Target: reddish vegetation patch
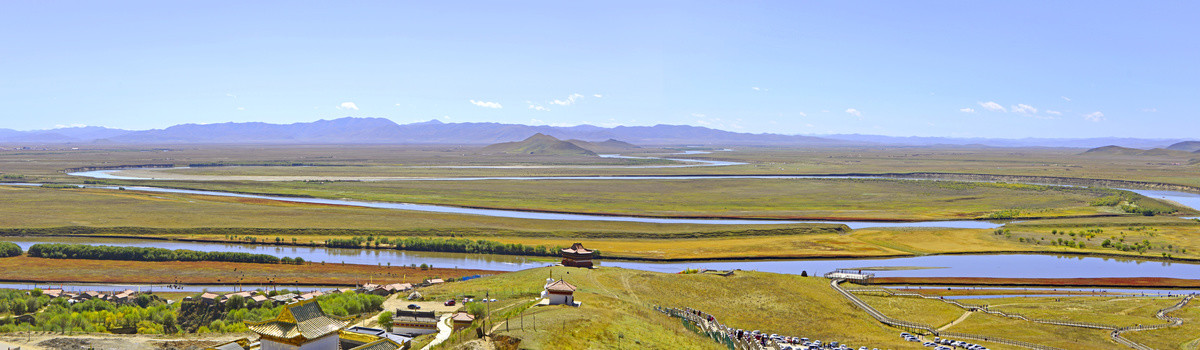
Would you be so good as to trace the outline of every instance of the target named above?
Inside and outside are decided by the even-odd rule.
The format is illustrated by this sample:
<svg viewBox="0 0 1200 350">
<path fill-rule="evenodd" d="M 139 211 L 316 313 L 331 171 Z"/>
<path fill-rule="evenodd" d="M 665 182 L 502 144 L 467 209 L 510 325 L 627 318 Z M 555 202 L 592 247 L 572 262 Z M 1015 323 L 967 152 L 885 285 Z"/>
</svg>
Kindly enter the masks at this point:
<svg viewBox="0 0 1200 350">
<path fill-rule="evenodd" d="M 1085 291 L 1059 290 L 1041 290 L 1037 289 L 1033 290 L 995 289 L 970 289 L 956 288 L 952 289 L 932 287 L 917 289 L 903 288 L 905 289 L 895 289 L 901 292 L 916 293 L 928 296 L 970 296 L 993 295 L 1010 295 L 1014 294 L 1029 295 L 1037 295 L 1041 294 L 1050 295 L 1069 295 L 1096 296 L 1115 295 L 1119 293 Z"/>
<path fill-rule="evenodd" d="M 22 256 L 9 258 L 0 258 L 0 281 L 17 282 L 67 283 L 76 282 L 102 283 L 191 284 L 268 284 L 272 282 L 288 285 L 354 285 L 370 282 L 378 283 L 419 282 L 428 278 L 457 278 L 465 276 L 501 273 L 494 271 L 458 269 L 436 269 L 422 270 L 418 268 L 365 265 L 308 263 L 303 265 L 263 264 L 218 262 L 152 262 L 68 259 L 49 259 Z"/>
<path fill-rule="evenodd" d="M 874 279 L 875 284 L 894 284 L 964 286 L 970 285 L 977 286 L 1031 286 L 1062 287 L 1150 287 L 1173 288 L 1200 288 L 1200 280 L 1151 277 L 1129 278 L 994 278 L 972 277 L 883 277 Z"/>
</svg>

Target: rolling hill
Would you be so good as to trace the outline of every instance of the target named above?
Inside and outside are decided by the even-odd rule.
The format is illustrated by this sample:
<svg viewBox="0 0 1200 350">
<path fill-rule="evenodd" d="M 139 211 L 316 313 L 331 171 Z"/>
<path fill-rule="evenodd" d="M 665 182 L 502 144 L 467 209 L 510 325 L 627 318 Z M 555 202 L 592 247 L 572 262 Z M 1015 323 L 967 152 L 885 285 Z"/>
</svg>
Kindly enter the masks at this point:
<svg viewBox="0 0 1200 350">
<path fill-rule="evenodd" d="M 1172 150 L 1182 151 L 1189 152 L 1200 152 L 1200 141 L 1184 141 L 1177 143 L 1173 144 L 1167 147 L 1167 149 Z"/>
<path fill-rule="evenodd" d="M 580 147 L 596 153 L 617 153 L 640 149 L 641 147 L 622 141 L 611 139 L 600 142 L 592 142 L 574 139 L 565 141 Z"/>
<path fill-rule="evenodd" d="M 596 156 L 596 153 L 570 142 L 560 140 L 554 137 L 539 133 L 524 140 L 516 142 L 508 142 L 495 144 L 484 147 L 480 152 L 486 154 L 495 154 L 500 153 L 509 154 L 554 155 Z"/>
<path fill-rule="evenodd" d="M 1090 156 L 1149 156 L 1172 157 L 1184 157 L 1194 155 L 1193 153 L 1185 151 L 1175 150 L 1160 148 L 1155 148 L 1147 150 L 1112 145 L 1090 149 L 1080 154 Z"/>
</svg>

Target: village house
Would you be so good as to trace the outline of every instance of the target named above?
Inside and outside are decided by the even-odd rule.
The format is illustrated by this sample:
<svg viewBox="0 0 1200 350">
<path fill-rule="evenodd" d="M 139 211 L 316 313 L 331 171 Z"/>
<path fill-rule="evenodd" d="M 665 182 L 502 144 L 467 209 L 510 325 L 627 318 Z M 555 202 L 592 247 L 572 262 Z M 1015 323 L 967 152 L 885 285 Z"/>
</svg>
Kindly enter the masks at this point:
<svg viewBox="0 0 1200 350">
<path fill-rule="evenodd" d="M 243 292 L 238 292 L 226 294 L 224 297 L 226 299 L 232 298 L 234 296 L 239 296 L 243 298 L 243 299 L 247 299 L 251 298 L 252 294 L 251 292 L 247 291 L 241 291 Z"/>
<path fill-rule="evenodd" d="M 247 302 L 249 305 L 256 306 L 260 306 L 264 303 L 270 299 L 265 296 L 266 295 L 255 295 L 248 299 Z"/>
<path fill-rule="evenodd" d="M 393 283 L 395 284 L 390 284 L 382 287 L 382 289 L 386 291 L 390 294 L 407 291 L 413 288 L 411 284 L 407 283 Z"/>
<path fill-rule="evenodd" d="M 381 286 L 377 284 L 369 283 L 365 283 L 359 287 L 356 291 L 361 294 L 376 294 L 381 290 Z"/>
<path fill-rule="evenodd" d="M 592 268 L 593 266 L 594 251 L 584 248 L 581 243 L 575 243 L 569 248 L 561 249 L 562 265 L 564 266 L 573 267 Z"/>
<path fill-rule="evenodd" d="M 437 326 L 439 319 L 433 311 L 420 311 L 398 310 L 393 315 L 393 325 L 392 329 L 393 333 L 414 336 L 426 334 L 438 333 Z"/>
<path fill-rule="evenodd" d="M 207 305 L 214 305 L 218 303 L 223 301 L 223 297 L 220 295 L 212 293 L 205 292 L 200 297 L 200 301 Z"/>
<path fill-rule="evenodd" d="M 297 295 L 293 293 L 287 293 L 289 294 L 284 294 L 269 298 L 274 302 L 282 304 L 286 304 L 291 303 L 296 301 Z"/>
</svg>

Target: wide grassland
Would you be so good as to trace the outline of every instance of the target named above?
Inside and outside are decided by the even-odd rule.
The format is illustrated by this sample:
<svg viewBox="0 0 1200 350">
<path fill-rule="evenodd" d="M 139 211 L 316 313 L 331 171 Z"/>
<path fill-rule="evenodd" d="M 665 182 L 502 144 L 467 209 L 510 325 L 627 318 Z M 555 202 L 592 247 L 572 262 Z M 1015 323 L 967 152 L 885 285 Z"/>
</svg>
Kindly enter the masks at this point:
<svg viewBox="0 0 1200 350">
<path fill-rule="evenodd" d="M 1125 327 L 1167 323 L 1154 317 L 1156 311 L 1178 303 L 1181 298 L 1083 297 L 1040 297 L 1036 298 L 1007 298 L 963 300 L 967 304 L 987 305 L 992 310 L 1021 314 L 1032 318 L 1097 323 Z"/>
<path fill-rule="evenodd" d="M 941 302 L 931 302 L 925 299 L 905 297 L 858 295 L 859 298 L 879 311 L 891 317 L 907 321 L 929 325 L 936 328 L 946 325 L 959 318 L 966 311 L 952 305 Z"/>
<path fill-rule="evenodd" d="M 598 236 L 630 234 L 676 234 L 733 233 L 750 230 L 803 230 L 815 227 L 835 229 L 840 225 L 795 224 L 791 225 L 715 225 L 659 224 L 624 222 L 532 220 L 503 218 L 475 215 L 449 214 L 286 202 L 243 198 L 98 189 L 55 189 L 25 186 L 0 185 L 0 228 L 37 228 L 71 226 L 105 227 L 194 228 L 362 229 L 390 231 L 415 235 L 500 235 L 517 234 L 529 236 Z"/>
<path fill-rule="evenodd" d="M 937 300 L 901 297 L 859 296 L 864 300 L 888 316 L 944 328 L 944 331 L 993 336 L 1053 346 L 1065 349 L 1120 349 L 1124 347 L 1111 341 L 1107 331 L 1044 324 L 997 316 L 975 311 L 957 323 L 950 323 L 967 311 Z M 1030 318 L 1107 324 L 1121 327 L 1167 323 L 1154 317 L 1157 310 L 1176 304 L 1180 298 L 1145 297 L 1081 296 L 1077 297 L 1028 297 L 976 299 L 959 300 L 965 304 L 985 306 L 992 310 L 1021 314 Z M 1200 324 L 1185 322 L 1182 326 L 1161 331 L 1162 336 L 1146 344 L 1159 349 L 1174 349 L 1185 343 L 1196 340 Z M 1125 333 L 1138 342 L 1154 338 L 1156 333 Z M 1190 307 L 1178 313 L 1186 318 L 1193 313 L 1195 309 Z"/>
<path fill-rule="evenodd" d="M 1083 149 L 948 147 L 831 147 L 826 148 L 734 147 L 734 151 L 670 157 L 743 162 L 748 164 L 721 167 L 645 168 L 619 168 L 611 165 L 644 165 L 646 161 L 609 159 L 594 157 L 534 157 L 515 155 L 486 155 L 479 153 L 481 146 L 416 145 L 407 146 L 265 145 L 257 146 L 205 145 L 121 146 L 83 145 L 42 150 L 12 150 L 0 152 L 0 173 L 30 176 L 34 180 L 64 180 L 70 178 L 59 172 L 67 168 L 147 164 L 170 164 L 182 166 L 198 163 L 227 164 L 295 164 L 340 166 L 344 168 L 322 167 L 263 169 L 202 169 L 194 171 L 219 171 L 224 175 L 246 175 L 424 177 L 607 175 L 781 174 L 893 173 L 922 172 L 973 173 L 1008 175 L 1046 176 L 1143 181 L 1200 186 L 1200 163 L 1187 156 L 1105 156 L 1081 155 Z M 664 155 L 677 151 L 650 148 L 637 151 L 634 155 Z M 511 168 L 460 168 L 464 166 L 517 165 Z"/>
<path fill-rule="evenodd" d="M 1036 323 L 981 313 L 974 313 L 963 321 L 945 330 L 947 331 L 997 337 L 1028 342 L 1056 347 L 1064 349 L 1129 349 L 1110 340 L 1108 331 L 1074 327 L 1060 326 Z"/>
<path fill-rule="evenodd" d="M 167 238 L 222 240 L 231 234 L 256 236 L 261 241 L 297 239 L 300 243 L 323 242 L 328 239 L 358 235 L 403 236 L 452 236 L 530 245 L 567 246 L 578 241 L 603 252 L 608 257 L 679 260 L 764 258 L 875 257 L 957 253 L 991 253 L 1024 252 L 1081 254 L 1102 253 L 1138 257 L 1161 257 L 1160 252 L 1170 251 L 1173 258 L 1196 258 L 1200 248 L 1200 223 L 1172 218 L 1099 218 L 1094 221 L 1119 238 L 1123 234 L 1131 242 L 1147 238 L 1154 244 L 1148 252 L 1124 251 L 1101 247 L 1102 238 L 1074 237 L 1087 243 L 1084 249 L 1018 239 L 1026 236 L 1069 237 L 1049 234 L 1050 227 L 1018 225 L 1008 234 L 997 235 L 993 230 L 918 228 L 869 228 L 843 232 L 837 225 L 805 224 L 783 225 L 691 225 L 618 222 L 530 220 L 307 204 L 223 197 L 95 189 L 58 189 L 0 185 L 0 228 L 12 232 L 33 229 L 63 234 L 76 232 L 106 235 L 151 235 Z M 1081 232 L 1094 227 L 1082 225 L 1092 221 L 1071 220 L 1069 230 Z M 54 229 L 62 227 L 81 227 L 64 230 Z"/>
<path fill-rule="evenodd" d="M 883 326 L 856 308 L 830 288 L 828 280 L 822 278 L 740 271 L 729 277 L 706 274 L 664 274 L 614 268 L 586 269 L 555 267 L 534 269 L 427 288 L 422 292 L 435 298 L 488 293 L 498 298 L 536 298 L 548 276 L 564 279 L 578 287 L 574 298 L 584 304 L 578 308 L 561 306 L 535 307 L 525 312 L 525 331 L 518 330 L 519 318 L 510 319 L 509 329 L 502 327 L 496 333 L 523 338 L 522 348 L 538 349 L 585 348 L 615 349 L 621 347 L 655 348 L 716 349 L 718 344 L 707 338 L 689 334 L 678 320 L 654 311 L 651 306 L 690 307 L 710 313 L 728 326 L 786 335 L 802 336 L 825 341 L 837 340 L 850 345 L 898 349 L 921 349 L 921 345 L 902 341 L 897 330 Z"/>
<path fill-rule="evenodd" d="M 252 193 L 267 193 L 326 198 L 347 198 L 372 201 L 416 203 L 518 210 L 665 217 L 713 217 L 791 219 L 903 220 L 979 219 L 1005 212 L 1006 217 L 1052 217 L 1108 215 L 1128 215 L 1110 207 L 1090 205 L 1094 200 L 1113 194 L 1109 190 L 1026 185 L 931 181 L 856 179 L 679 179 L 639 180 L 483 180 L 477 181 L 291 182 L 200 182 L 156 181 L 147 183 L 167 186 Z"/>
<path fill-rule="evenodd" d="M 1123 333 L 1124 337 L 1156 349 L 1193 349 L 1200 348 L 1200 332 L 1195 325 L 1200 322 L 1200 308 L 1194 302 L 1180 310 L 1175 312 L 1170 315 L 1184 319 L 1184 327 L 1178 327 L 1142 332 L 1131 332 Z"/>
<path fill-rule="evenodd" d="M 0 259 L 0 281 L 50 283 L 86 283 L 183 284 L 270 285 L 273 281 L 277 286 L 302 285 L 359 285 L 365 282 L 416 283 L 428 278 L 455 278 L 474 275 L 496 273 L 491 271 L 460 269 L 425 269 L 397 266 L 309 263 L 302 265 L 213 262 L 157 262 L 69 259 L 50 259 L 21 256 Z"/>
</svg>

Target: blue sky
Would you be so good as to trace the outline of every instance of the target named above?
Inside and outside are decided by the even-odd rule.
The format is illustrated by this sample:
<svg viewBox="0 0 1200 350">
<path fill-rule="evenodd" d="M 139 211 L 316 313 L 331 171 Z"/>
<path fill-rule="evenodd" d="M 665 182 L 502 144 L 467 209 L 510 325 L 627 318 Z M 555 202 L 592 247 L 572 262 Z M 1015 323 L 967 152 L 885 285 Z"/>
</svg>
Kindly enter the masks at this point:
<svg viewBox="0 0 1200 350">
<path fill-rule="evenodd" d="M 88 2 L 0 1 L 0 128 L 43 129 L 64 125 L 96 125 L 132 129 L 160 128 L 176 124 L 245 121 L 287 123 L 352 116 L 388 118 L 400 123 L 430 120 L 565 125 L 623 125 L 690 124 L 735 131 L 798 134 L 860 133 L 905 136 L 1013 137 L 1194 137 L 1200 128 L 1200 26 L 1194 17 L 1200 10 L 1197 2 L 1011 1 L 888 1 L 852 2 L 658 1 L 228 2 L 210 1 Z"/>
</svg>

